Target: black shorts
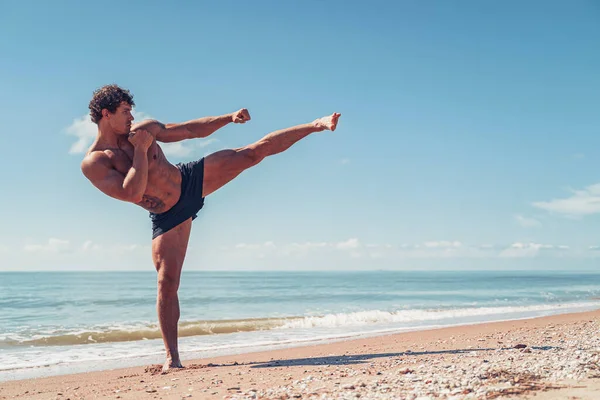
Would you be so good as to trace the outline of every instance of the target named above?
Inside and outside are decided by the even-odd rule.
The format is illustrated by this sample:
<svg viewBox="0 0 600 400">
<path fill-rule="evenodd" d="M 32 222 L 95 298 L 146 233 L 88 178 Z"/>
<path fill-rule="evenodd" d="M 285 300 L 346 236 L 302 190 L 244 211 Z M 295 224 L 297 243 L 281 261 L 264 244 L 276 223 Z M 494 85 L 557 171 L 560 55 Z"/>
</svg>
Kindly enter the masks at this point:
<svg viewBox="0 0 600 400">
<path fill-rule="evenodd" d="M 177 203 L 170 209 L 163 213 L 157 214 L 150 212 L 150 218 L 152 221 L 152 240 L 175 227 L 189 218 L 195 219 L 198 213 L 204 204 L 203 190 L 204 168 L 204 157 L 199 160 L 187 163 L 180 163 L 176 165 L 180 170 L 182 179 L 181 184 L 181 194 Z"/>
</svg>

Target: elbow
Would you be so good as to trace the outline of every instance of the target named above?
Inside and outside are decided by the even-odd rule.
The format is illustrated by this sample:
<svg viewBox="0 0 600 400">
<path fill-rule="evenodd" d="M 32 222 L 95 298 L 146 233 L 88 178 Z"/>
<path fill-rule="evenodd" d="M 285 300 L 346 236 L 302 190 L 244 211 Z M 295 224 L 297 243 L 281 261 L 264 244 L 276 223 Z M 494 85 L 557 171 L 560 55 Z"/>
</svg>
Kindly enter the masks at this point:
<svg viewBox="0 0 600 400">
<path fill-rule="evenodd" d="M 142 202 L 143 198 L 143 193 L 138 193 L 140 194 L 134 193 L 136 194 L 131 194 L 129 197 L 129 201 L 136 204 Z"/>
<path fill-rule="evenodd" d="M 123 194 L 123 200 L 136 204 L 141 202 L 143 199 L 143 193 L 136 193 L 131 191 L 125 190 Z"/>
</svg>

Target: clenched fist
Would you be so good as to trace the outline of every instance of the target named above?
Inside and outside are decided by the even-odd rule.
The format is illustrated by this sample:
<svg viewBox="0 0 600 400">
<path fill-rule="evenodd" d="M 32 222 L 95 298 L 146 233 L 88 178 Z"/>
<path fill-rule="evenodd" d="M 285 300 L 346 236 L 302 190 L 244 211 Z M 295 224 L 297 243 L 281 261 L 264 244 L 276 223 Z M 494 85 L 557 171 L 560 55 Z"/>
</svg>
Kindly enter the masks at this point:
<svg viewBox="0 0 600 400">
<path fill-rule="evenodd" d="M 235 123 L 244 123 L 250 120 L 251 118 L 249 113 L 247 109 L 244 108 L 237 111 L 232 114 L 232 121 Z"/>
<path fill-rule="evenodd" d="M 141 129 L 137 130 L 129 133 L 128 141 L 132 143 L 135 148 L 145 151 L 150 147 L 154 139 L 154 138 L 148 131 Z"/>
</svg>

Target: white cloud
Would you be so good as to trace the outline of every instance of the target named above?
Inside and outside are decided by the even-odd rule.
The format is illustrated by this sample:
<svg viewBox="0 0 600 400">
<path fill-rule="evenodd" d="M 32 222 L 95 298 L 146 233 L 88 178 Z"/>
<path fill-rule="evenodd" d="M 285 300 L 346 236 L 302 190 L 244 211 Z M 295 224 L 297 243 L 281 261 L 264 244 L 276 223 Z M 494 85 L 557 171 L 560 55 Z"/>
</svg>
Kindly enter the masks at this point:
<svg viewBox="0 0 600 400">
<path fill-rule="evenodd" d="M 81 251 L 86 252 L 94 251 L 98 251 L 102 249 L 102 246 L 99 245 L 94 243 L 90 240 L 84 242 L 81 247 Z"/>
<path fill-rule="evenodd" d="M 117 244 L 119 245 L 114 245 L 106 248 L 105 252 L 109 252 L 115 254 L 115 253 L 119 254 L 126 253 L 140 253 L 144 254 L 149 253 L 151 249 L 151 245 L 133 244 Z"/>
<path fill-rule="evenodd" d="M 309 242 L 276 244 L 272 241 L 257 243 L 239 243 L 232 246 L 220 246 L 226 257 L 282 260 L 290 258 L 323 260 L 328 259 L 355 259 L 359 258 L 382 259 L 390 261 L 408 259 L 423 259 L 522 258 L 548 255 L 560 257 L 568 255 L 575 257 L 600 250 L 600 246 L 591 246 L 578 250 L 562 245 L 545 244 L 532 242 L 516 242 L 509 245 L 489 244 L 466 244 L 459 241 L 427 241 L 422 243 L 394 245 L 387 243 L 380 244 L 376 243 L 362 244 L 357 237 L 341 241 L 321 242 Z M 68 253 L 70 258 L 80 256 L 84 260 L 97 255 L 105 262 L 112 257 L 116 259 L 128 255 L 147 258 L 151 249 L 149 244 L 97 243 L 87 239 L 79 244 L 64 239 L 50 238 L 46 243 L 27 243 L 23 248 L 25 252 L 42 254 L 46 257 L 61 257 L 61 254 Z"/>
<path fill-rule="evenodd" d="M 123 243 L 109 245 L 105 244 L 104 245 L 96 243 L 90 240 L 86 240 L 79 248 L 80 253 L 89 253 L 102 251 L 102 255 L 113 255 L 126 253 L 141 252 L 150 250 L 150 246 L 132 243 L 133 244 L 121 244 Z"/>
<path fill-rule="evenodd" d="M 92 123 L 90 116 L 88 115 L 75 119 L 71 125 L 66 130 L 67 134 L 77 137 L 76 142 L 72 144 L 69 150 L 69 154 L 85 153 L 86 150 L 93 141 L 97 133 L 97 129 L 96 125 Z"/>
<path fill-rule="evenodd" d="M 273 253 L 281 256 L 300 255 L 305 255 L 311 252 L 329 250 L 354 251 L 354 256 L 356 256 L 356 249 L 360 247 L 360 242 L 355 238 L 351 238 L 347 240 L 338 242 L 294 242 L 282 245 L 275 245 L 274 241 L 269 241 L 262 243 L 239 243 L 234 246 L 234 249 L 246 251 L 260 251 L 263 256 L 267 253 Z M 222 250 L 229 252 L 229 249 L 226 245 Z"/>
<path fill-rule="evenodd" d="M 457 248 L 462 246 L 462 243 L 458 241 L 429 241 L 424 243 L 424 246 L 428 248 Z"/>
<path fill-rule="evenodd" d="M 493 244 L 482 244 L 476 247 L 479 249 L 484 250 L 496 250 L 503 249 L 505 246 Z"/>
<path fill-rule="evenodd" d="M 55 238 L 51 238 L 45 243 L 41 244 L 33 243 L 29 243 L 23 246 L 23 250 L 30 253 L 70 253 L 89 254 L 101 251 L 103 256 L 107 256 L 140 251 L 150 251 L 150 245 L 130 244 L 123 244 L 103 245 L 95 243 L 90 240 L 85 241 L 80 245 L 72 245 L 71 241 Z"/>
<path fill-rule="evenodd" d="M 352 238 L 342 241 L 293 243 L 276 245 L 272 242 L 258 243 L 238 243 L 232 249 L 228 247 L 223 248 L 228 255 L 235 256 L 237 251 L 239 256 L 246 257 L 250 255 L 257 257 L 313 257 L 318 258 L 343 256 L 353 258 L 369 257 L 373 259 L 386 259 L 390 260 L 434 258 L 469 258 L 535 256 L 542 250 L 558 250 L 567 251 L 569 247 L 526 243 L 514 243 L 510 246 L 494 244 L 470 245 L 455 240 L 427 241 L 422 243 L 394 245 L 387 243 L 370 243 L 363 245 L 358 238 Z"/>
<path fill-rule="evenodd" d="M 144 270 L 153 269 L 151 253 L 151 244 L 146 242 L 141 245 L 133 243 L 129 245 L 116 242 L 97 242 L 83 238 L 74 237 L 70 238 L 35 238 L 25 239 L 22 243 L 6 244 L 10 250 L 5 253 L 0 252 L 5 262 L 0 264 L 0 270 L 20 270 L 24 268 L 28 270 Z"/>
<path fill-rule="evenodd" d="M 528 243 L 515 242 L 506 249 L 502 251 L 499 255 L 501 257 L 513 258 L 524 257 L 533 257 L 538 255 L 544 251 L 564 252 L 569 250 L 569 247 L 564 245 L 554 245 L 535 243 L 532 242 Z"/>
<path fill-rule="evenodd" d="M 154 117 L 141 111 L 132 110 L 132 114 L 134 118 L 134 123 L 137 123 L 147 119 L 155 119 Z"/>
<path fill-rule="evenodd" d="M 519 225 L 525 228 L 528 228 L 539 227 L 542 225 L 540 221 L 534 218 L 525 217 L 521 215 L 516 215 L 514 218 Z"/>
<path fill-rule="evenodd" d="M 55 238 L 51 238 L 44 244 L 28 244 L 23 247 L 26 252 L 39 252 L 62 253 L 70 251 L 70 244 L 69 240 L 64 240 Z"/>
<path fill-rule="evenodd" d="M 347 249 L 355 249 L 359 247 L 359 243 L 358 239 L 354 238 L 351 238 L 346 241 L 337 243 L 335 246 L 336 248 L 344 250 Z"/>
<path fill-rule="evenodd" d="M 184 157 L 192 154 L 195 148 L 203 148 L 208 146 L 213 143 L 219 140 L 212 138 L 207 139 L 198 139 L 193 143 L 184 142 L 180 142 L 160 143 L 160 146 L 165 154 L 167 156 Z"/>
<path fill-rule="evenodd" d="M 591 245 L 584 249 L 586 250 L 580 253 L 585 256 L 590 256 L 595 258 L 600 256 L 600 245 Z"/>
<path fill-rule="evenodd" d="M 363 246 L 357 237 L 341 241 L 276 244 L 271 240 L 260 243 L 239 243 L 233 246 L 221 246 L 226 257 L 234 257 L 264 259 L 292 258 L 321 260 L 329 257 L 353 259 L 367 258 L 388 260 L 417 259 L 517 258 L 536 257 L 542 255 L 563 256 L 567 255 L 576 256 L 600 250 L 600 246 L 590 246 L 578 252 L 565 245 L 556 245 L 531 242 L 516 242 L 509 245 L 489 244 L 473 245 L 455 241 L 427 241 L 422 243 L 394 245 L 387 243 L 382 244 L 372 243 Z M 50 238 L 46 243 L 27 243 L 23 248 L 25 252 L 42 254 L 46 257 L 57 257 L 68 252 L 69 257 L 79 256 L 88 258 L 93 255 L 102 255 L 102 261 L 127 255 L 146 258 L 150 253 L 150 244 L 101 244 L 88 240 L 78 244 L 62 239 Z"/>
<path fill-rule="evenodd" d="M 340 160 L 340 164 L 344 165 L 350 163 L 350 159 L 346 158 Z"/>
<path fill-rule="evenodd" d="M 365 245 L 367 246 L 365 247 L 370 248 L 376 248 L 374 249 L 380 248 L 384 248 L 388 249 L 393 247 L 393 245 L 389 244 L 376 244 L 370 243 Z"/>
<path fill-rule="evenodd" d="M 285 247 L 295 250 L 301 250 L 305 251 L 306 250 L 322 248 L 330 246 L 330 244 L 326 242 L 307 242 L 303 243 L 292 243 L 288 246 Z"/>
<path fill-rule="evenodd" d="M 171 142 L 169 143 L 160 143 L 160 146 L 167 157 L 168 156 L 185 157 L 192 153 L 193 149 L 188 145 L 186 145 L 182 142 Z"/>
<path fill-rule="evenodd" d="M 383 253 L 379 252 L 370 252 L 368 256 L 374 259 L 384 258 L 386 256 Z"/>
<path fill-rule="evenodd" d="M 187 264 L 191 266 L 207 265 L 213 268 L 272 268 L 291 267 L 303 269 L 308 267 L 341 268 L 378 266 L 391 267 L 414 266 L 421 261 L 433 266 L 448 262 L 481 262 L 484 267 L 494 260 L 513 260 L 517 263 L 524 259 L 528 263 L 538 258 L 594 259 L 600 257 L 600 245 L 571 248 L 565 245 L 518 241 L 511 244 L 474 244 L 453 240 L 398 244 L 370 242 L 366 245 L 357 238 L 351 238 L 346 240 L 313 242 L 281 243 L 267 241 L 218 246 L 212 250 L 206 248 L 196 251 L 190 245 Z M 46 241 L 27 243 L 20 250 L 24 253 L 20 254 L 13 250 L 4 257 L 19 256 L 14 259 L 26 266 L 38 265 L 42 268 L 51 268 L 58 265 L 66 269 L 148 269 L 152 265 L 150 244 L 97 242 L 90 240 L 70 240 L 51 238 Z"/>
<path fill-rule="evenodd" d="M 66 128 L 66 133 L 77 138 L 71 146 L 69 150 L 69 154 L 80 154 L 85 153 L 94 140 L 97 134 L 97 125 L 92 122 L 89 113 L 87 115 L 77 118 Z M 209 138 L 211 139 L 195 140 L 192 142 L 181 142 L 161 143 L 159 144 L 166 156 L 184 157 L 189 155 L 197 148 L 203 148 L 217 141 L 215 138 Z M 133 110 L 132 113 L 136 122 L 140 122 L 147 119 L 155 119 L 146 113 Z"/>
<path fill-rule="evenodd" d="M 235 245 L 235 248 L 240 249 L 250 249 L 248 250 L 258 249 L 262 247 L 260 244 L 254 244 L 240 243 Z"/>
<path fill-rule="evenodd" d="M 568 246 L 516 242 L 509 245 L 493 244 L 470 245 L 457 241 L 427 241 L 422 243 L 394 245 L 387 243 L 383 244 L 371 243 L 363 245 L 358 238 L 351 238 L 347 240 L 336 242 L 312 242 L 281 244 L 275 246 L 274 242 L 256 243 L 240 243 L 234 246 L 232 250 L 226 247 L 227 254 L 235 256 L 235 251 L 239 251 L 238 255 L 245 257 L 249 255 L 263 258 L 268 257 L 310 257 L 321 258 L 329 256 L 336 258 L 336 254 L 352 258 L 369 257 L 373 259 L 386 259 L 390 260 L 440 258 L 501 258 L 534 257 L 543 252 L 551 252 L 556 255 L 565 255 L 571 250 Z"/>
<path fill-rule="evenodd" d="M 597 184 L 590 185 L 581 190 L 572 190 L 573 195 L 569 197 L 547 201 L 534 202 L 533 206 L 547 211 L 574 217 L 578 217 L 600 213 L 600 183 L 595 183 Z"/>
<path fill-rule="evenodd" d="M 397 257 L 404 259 L 442 258 L 464 258 L 487 257 L 493 256 L 492 249 L 484 249 L 477 246 L 466 245 L 459 241 L 427 241 L 423 243 L 411 244 L 403 244 L 398 247 Z"/>
<path fill-rule="evenodd" d="M 399 246 L 400 249 L 415 249 L 420 247 L 420 245 L 416 244 L 415 244 L 404 243 Z"/>
<path fill-rule="evenodd" d="M 0 244 L 0 253 L 8 253 L 9 251 L 9 250 L 8 246 L 7 246 Z"/>
</svg>

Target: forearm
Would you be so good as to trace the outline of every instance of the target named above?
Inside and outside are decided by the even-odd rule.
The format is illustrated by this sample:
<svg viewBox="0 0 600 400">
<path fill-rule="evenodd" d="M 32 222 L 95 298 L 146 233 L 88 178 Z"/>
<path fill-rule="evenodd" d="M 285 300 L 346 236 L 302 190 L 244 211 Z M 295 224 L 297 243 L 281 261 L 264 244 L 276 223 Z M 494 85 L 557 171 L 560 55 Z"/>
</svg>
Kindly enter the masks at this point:
<svg viewBox="0 0 600 400">
<path fill-rule="evenodd" d="M 147 152 L 141 149 L 135 148 L 134 153 L 133 164 L 124 179 L 123 186 L 124 189 L 128 194 L 132 202 L 136 203 L 141 201 L 146 189 L 148 177 L 148 161 Z"/>
<path fill-rule="evenodd" d="M 212 116 L 200 118 L 184 122 L 180 125 L 186 129 L 189 132 L 190 138 L 204 138 L 209 136 L 214 132 L 232 122 L 232 113 L 219 116 Z"/>
</svg>

